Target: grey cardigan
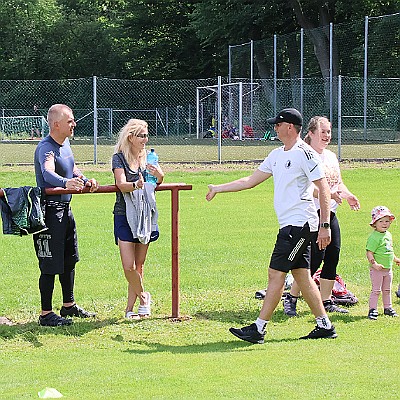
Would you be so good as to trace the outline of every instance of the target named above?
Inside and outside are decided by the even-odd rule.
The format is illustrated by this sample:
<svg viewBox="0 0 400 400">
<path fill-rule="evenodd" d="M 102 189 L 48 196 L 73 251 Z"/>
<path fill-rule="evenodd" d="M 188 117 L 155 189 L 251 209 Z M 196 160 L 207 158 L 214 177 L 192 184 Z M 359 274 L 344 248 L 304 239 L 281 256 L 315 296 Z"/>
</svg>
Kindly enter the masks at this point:
<svg viewBox="0 0 400 400">
<path fill-rule="evenodd" d="M 155 193 L 155 186 L 148 182 L 145 182 L 143 189 L 138 189 L 131 192 L 122 193 L 126 204 L 126 217 L 134 238 L 138 238 L 141 243 L 145 244 L 149 243 L 152 231 L 158 230 L 157 224 L 158 218 L 158 211 L 156 206 Z"/>
</svg>

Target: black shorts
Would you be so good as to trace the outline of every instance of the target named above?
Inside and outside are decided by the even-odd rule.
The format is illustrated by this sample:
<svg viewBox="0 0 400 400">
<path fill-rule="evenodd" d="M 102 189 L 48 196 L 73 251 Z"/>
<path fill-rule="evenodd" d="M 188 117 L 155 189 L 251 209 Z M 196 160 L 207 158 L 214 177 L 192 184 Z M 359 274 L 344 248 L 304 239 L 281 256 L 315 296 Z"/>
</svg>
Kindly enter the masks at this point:
<svg viewBox="0 0 400 400">
<path fill-rule="evenodd" d="M 134 238 L 130 227 L 127 220 L 126 215 L 114 215 L 114 232 L 115 244 L 118 245 L 118 239 L 122 241 L 136 243 L 140 243 L 139 238 Z M 150 242 L 156 241 L 159 237 L 159 231 L 152 231 L 150 238 Z"/>
<path fill-rule="evenodd" d="M 64 265 L 73 265 L 79 261 L 79 257 L 77 241 L 76 224 L 71 210 L 68 203 L 55 202 L 51 202 L 51 205 L 45 204 L 45 223 L 48 229 L 33 236 L 34 246 L 39 263 L 39 267 L 42 273 L 54 275 L 64 273 Z"/>
<path fill-rule="evenodd" d="M 310 232 L 308 222 L 303 227 L 293 226 L 289 225 L 280 229 L 278 233 L 277 238 L 270 262 L 270 268 L 287 273 L 292 269 L 303 268 L 310 269 L 310 260 L 311 248 L 310 244 L 312 240 L 316 240 L 317 236 L 317 232 Z"/>
</svg>

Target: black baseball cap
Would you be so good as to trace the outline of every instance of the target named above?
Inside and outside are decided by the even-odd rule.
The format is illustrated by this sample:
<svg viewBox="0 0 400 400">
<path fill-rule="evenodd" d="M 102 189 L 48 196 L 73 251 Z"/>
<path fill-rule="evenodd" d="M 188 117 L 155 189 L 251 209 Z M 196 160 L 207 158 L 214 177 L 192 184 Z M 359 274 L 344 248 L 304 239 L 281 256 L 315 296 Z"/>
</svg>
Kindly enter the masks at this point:
<svg viewBox="0 0 400 400">
<path fill-rule="evenodd" d="M 302 126 L 303 122 L 302 116 L 299 111 L 293 108 L 288 108 L 281 110 L 275 118 L 271 118 L 266 121 L 271 124 L 276 124 L 282 122 L 292 123 L 293 124 Z"/>
</svg>

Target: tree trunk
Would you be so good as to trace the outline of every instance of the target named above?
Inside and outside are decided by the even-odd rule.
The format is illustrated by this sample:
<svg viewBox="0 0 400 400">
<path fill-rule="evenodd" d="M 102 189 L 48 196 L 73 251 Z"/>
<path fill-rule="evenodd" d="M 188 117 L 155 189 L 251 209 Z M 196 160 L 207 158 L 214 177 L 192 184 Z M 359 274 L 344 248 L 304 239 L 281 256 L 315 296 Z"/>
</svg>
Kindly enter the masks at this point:
<svg viewBox="0 0 400 400">
<path fill-rule="evenodd" d="M 324 0 L 320 1 L 318 6 L 319 20 L 319 26 L 316 26 L 307 16 L 303 11 L 299 0 L 288 0 L 288 3 L 292 6 L 298 22 L 305 32 L 305 33 L 312 43 L 314 47 L 314 53 L 317 59 L 323 80 L 324 80 L 325 94 L 325 100 L 328 110 L 330 101 L 329 96 L 330 89 L 329 85 L 330 69 L 329 25 L 333 20 L 329 7 L 329 1 Z M 333 39 L 332 66 L 332 77 L 336 77 L 339 73 L 337 48 Z M 336 103 L 337 93 L 337 80 L 334 80 L 332 90 L 332 99 L 334 104 Z"/>
<path fill-rule="evenodd" d="M 314 48 L 314 53 L 317 58 L 321 73 L 323 78 L 329 78 L 330 65 L 329 54 L 329 30 L 328 26 L 332 19 L 328 6 L 328 2 L 324 1 L 320 1 L 318 13 L 320 17 L 319 24 L 321 26 L 315 26 L 303 11 L 299 0 L 288 0 L 289 4 L 292 6 L 298 22 L 305 31 L 305 33 L 309 38 L 313 44 Z M 333 76 L 337 76 L 337 58 L 335 57 L 332 68 L 333 70 Z M 315 29 L 319 27 L 325 27 L 320 29 Z M 336 52 L 332 53 L 336 55 Z"/>
</svg>

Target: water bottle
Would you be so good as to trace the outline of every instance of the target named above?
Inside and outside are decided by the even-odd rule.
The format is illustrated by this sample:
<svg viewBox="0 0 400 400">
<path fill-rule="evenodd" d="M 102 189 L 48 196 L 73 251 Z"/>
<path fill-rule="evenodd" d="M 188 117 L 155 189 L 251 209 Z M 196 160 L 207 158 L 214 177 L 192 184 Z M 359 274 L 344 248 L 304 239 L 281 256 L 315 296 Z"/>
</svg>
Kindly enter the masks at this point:
<svg viewBox="0 0 400 400">
<path fill-rule="evenodd" d="M 155 151 L 154 148 L 151 148 L 150 152 L 148 152 L 147 157 L 147 164 L 150 165 L 158 166 L 158 156 Z M 157 177 L 153 175 L 147 170 L 146 169 L 147 174 L 147 178 L 146 181 L 152 183 L 155 187 L 157 183 Z"/>
</svg>

